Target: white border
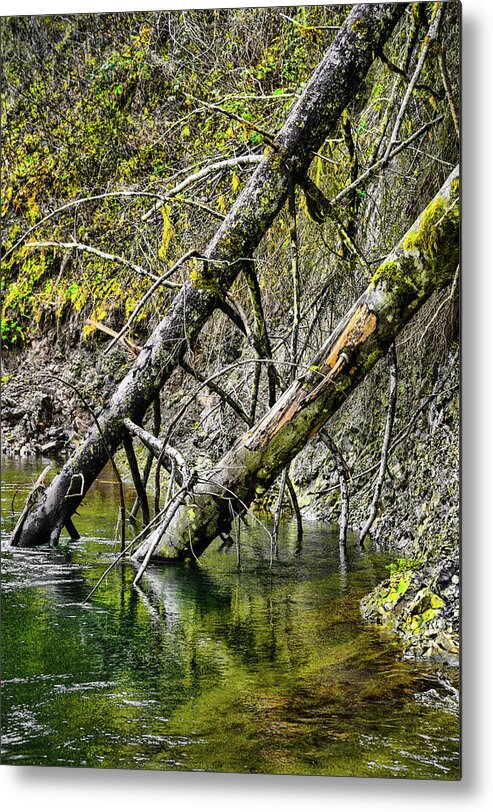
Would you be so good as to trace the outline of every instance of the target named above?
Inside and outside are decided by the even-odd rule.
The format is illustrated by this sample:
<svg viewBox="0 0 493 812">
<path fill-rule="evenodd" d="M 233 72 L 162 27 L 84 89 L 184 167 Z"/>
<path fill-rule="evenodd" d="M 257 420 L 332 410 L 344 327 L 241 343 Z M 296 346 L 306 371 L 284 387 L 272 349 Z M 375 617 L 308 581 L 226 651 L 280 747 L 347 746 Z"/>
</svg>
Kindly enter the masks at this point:
<svg viewBox="0 0 493 812">
<path fill-rule="evenodd" d="M 372 779 L 283 777 L 19 767 L 0 767 L 0 794 L 4 810 L 34 809 L 38 812 L 92 812 L 99 810 L 122 812 L 153 809 L 179 810 L 195 808 L 200 812 L 246 812 L 278 809 L 286 812 L 324 809 L 365 812 L 414 812 L 418 809 L 448 812 L 490 809 L 493 798 L 492 729 L 492 695 L 493 691 L 491 614 L 493 569 L 492 511 L 493 507 L 492 457 L 493 387 L 488 386 L 493 374 L 492 341 L 493 264 L 491 246 L 493 235 L 492 204 L 493 124 L 491 91 L 493 32 L 493 4 L 485 0 L 463 0 L 463 358 L 462 489 L 463 507 L 463 780 L 459 783 Z M 2 0 L 1 15 L 148 10 L 168 8 L 268 5 L 272 3 L 235 0 L 228 2 L 159 2 L 148 0 Z"/>
</svg>

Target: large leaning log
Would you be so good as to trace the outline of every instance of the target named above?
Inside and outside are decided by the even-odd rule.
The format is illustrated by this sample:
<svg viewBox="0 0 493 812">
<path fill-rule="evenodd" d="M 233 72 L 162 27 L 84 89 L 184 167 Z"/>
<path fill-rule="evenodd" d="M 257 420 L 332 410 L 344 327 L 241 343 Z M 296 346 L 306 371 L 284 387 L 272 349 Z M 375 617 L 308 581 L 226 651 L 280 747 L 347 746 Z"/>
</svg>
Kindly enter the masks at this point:
<svg viewBox="0 0 493 812">
<path fill-rule="evenodd" d="M 303 176 L 308 169 L 313 156 L 333 129 L 343 110 L 355 95 L 375 57 L 388 38 L 407 4 L 361 4 L 354 7 L 318 66 L 274 142 L 276 148 L 268 147 L 262 161 L 207 248 L 201 254 L 209 260 L 179 291 L 168 313 L 152 334 L 140 353 L 133 367 L 123 380 L 98 420 L 106 442 L 95 427 L 69 459 L 9 541 L 13 546 L 28 547 L 48 543 L 56 546 L 62 528 L 79 505 L 88 489 L 108 460 L 107 448 L 112 452 L 122 443 L 125 417 L 140 424 L 147 409 L 175 368 L 241 270 L 243 259 L 251 256 L 286 200 L 293 176 Z"/>
<path fill-rule="evenodd" d="M 324 425 L 385 353 L 398 334 L 434 291 L 442 289 L 453 281 L 459 261 L 459 171 L 456 167 L 437 195 L 375 273 L 371 283 L 316 355 L 307 373 L 296 380 L 257 425 L 248 431 L 219 462 L 207 481 L 199 483 L 164 532 L 153 552 L 153 560 L 192 559 L 198 557 L 219 533 L 229 532 L 233 515 L 241 513 L 258 496 L 264 493 L 293 458 Z M 161 532 L 159 526 L 136 551 L 135 558 L 142 558 Z"/>
</svg>

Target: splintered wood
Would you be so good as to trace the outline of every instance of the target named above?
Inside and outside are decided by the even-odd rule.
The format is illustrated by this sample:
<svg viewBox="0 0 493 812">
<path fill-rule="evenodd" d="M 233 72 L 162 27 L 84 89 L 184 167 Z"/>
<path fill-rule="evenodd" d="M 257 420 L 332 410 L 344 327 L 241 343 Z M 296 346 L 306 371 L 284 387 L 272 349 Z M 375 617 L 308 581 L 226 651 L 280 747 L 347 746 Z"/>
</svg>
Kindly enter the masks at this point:
<svg viewBox="0 0 493 812">
<path fill-rule="evenodd" d="M 244 438 L 244 445 L 249 448 L 263 448 L 299 411 L 315 401 L 336 378 L 339 373 L 350 363 L 356 349 L 370 338 L 377 326 L 377 317 L 363 302 L 355 311 L 339 335 L 321 355 L 325 358 L 316 370 L 312 370 L 309 377 L 305 376 L 294 383 L 279 401 L 275 410 L 270 412 L 258 426 L 255 432 Z M 356 371 L 357 366 L 352 366 L 349 371 L 350 376 Z"/>
</svg>

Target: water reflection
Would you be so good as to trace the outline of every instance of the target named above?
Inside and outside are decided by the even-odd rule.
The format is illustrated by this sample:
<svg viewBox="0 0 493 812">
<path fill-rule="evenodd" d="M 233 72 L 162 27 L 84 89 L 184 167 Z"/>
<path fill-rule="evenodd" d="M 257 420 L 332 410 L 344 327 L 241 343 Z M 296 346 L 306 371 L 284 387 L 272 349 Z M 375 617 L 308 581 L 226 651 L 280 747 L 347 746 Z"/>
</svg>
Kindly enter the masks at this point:
<svg viewBox="0 0 493 812">
<path fill-rule="evenodd" d="M 339 543 L 339 564 L 340 586 L 340 591 L 342 595 L 347 589 L 347 553 L 346 544 Z"/>
<path fill-rule="evenodd" d="M 458 774 L 458 719 L 455 669 L 444 671 L 402 661 L 396 641 L 362 622 L 358 605 L 361 596 L 385 574 L 386 556 L 359 550 L 355 539 L 350 539 L 347 551 L 340 551 L 337 538 L 325 525 L 308 524 L 301 548 L 293 522 L 281 527 L 279 554 L 270 568 L 269 540 L 260 528 L 242 529 L 242 570 L 237 572 L 235 550 L 209 550 L 198 565 L 148 568 L 138 588 L 132 586 L 136 568 L 127 560 L 110 572 L 88 605 L 83 602 L 118 548 L 112 534 L 119 496 L 106 481 L 88 499 L 78 523 L 86 531 L 81 541 L 52 550 L 9 551 L 3 555 L 3 651 L 4 675 L 2 711 L 5 763 L 45 764 L 302 773 L 455 778 Z"/>
</svg>

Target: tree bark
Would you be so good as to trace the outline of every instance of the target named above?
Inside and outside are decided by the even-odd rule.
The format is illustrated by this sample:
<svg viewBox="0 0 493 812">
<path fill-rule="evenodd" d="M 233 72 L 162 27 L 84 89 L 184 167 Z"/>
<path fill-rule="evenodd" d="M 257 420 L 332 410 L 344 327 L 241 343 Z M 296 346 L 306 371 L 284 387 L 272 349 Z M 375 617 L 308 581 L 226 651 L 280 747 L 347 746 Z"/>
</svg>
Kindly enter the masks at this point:
<svg viewBox="0 0 493 812">
<path fill-rule="evenodd" d="M 234 514 L 242 513 L 252 501 L 267 490 L 283 469 L 324 425 L 389 348 L 397 335 L 435 290 L 439 290 L 453 281 L 459 259 L 459 171 L 456 167 L 437 195 L 375 273 L 372 282 L 321 348 L 306 373 L 293 383 L 264 417 L 238 441 L 217 465 L 207 481 L 200 481 L 194 493 L 177 513 L 153 552 L 153 559 L 192 559 L 198 557 L 219 533 L 229 532 Z M 137 550 L 135 556 L 141 559 L 155 539 L 153 534 Z"/>
<path fill-rule="evenodd" d="M 22 527 L 13 542 L 15 546 L 29 547 L 45 543 L 50 539 L 55 543 L 67 518 L 74 513 L 91 484 L 107 462 L 108 456 L 101 432 L 111 453 L 122 443 L 125 416 L 139 424 L 154 397 L 168 379 L 240 271 L 243 258 L 250 257 L 285 202 L 292 178 L 306 173 L 314 154 L 332 131 L 343 110 L 357 92 L 374 58 L 388 38 L 405 9 L 405 3 L 357 4 L 339 31 L 275 140 L 275 148 L 267 147 L 262 161 L 203 254 L 208 261 L 183 285 L 166 316 L 159 324 L 143 348 L 131 370 L 122 381 L 99 420 L 102 432 L 94 428 L 74 453 L 25 519 Z"/>
</svg>

